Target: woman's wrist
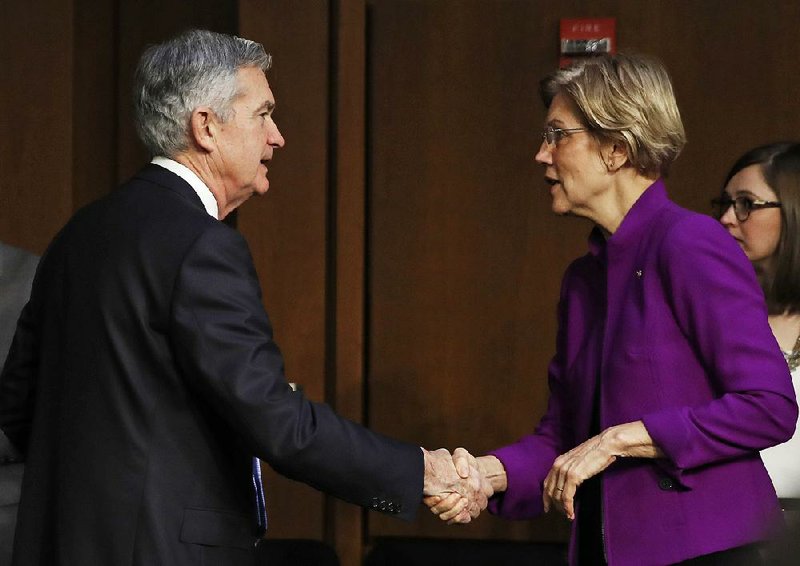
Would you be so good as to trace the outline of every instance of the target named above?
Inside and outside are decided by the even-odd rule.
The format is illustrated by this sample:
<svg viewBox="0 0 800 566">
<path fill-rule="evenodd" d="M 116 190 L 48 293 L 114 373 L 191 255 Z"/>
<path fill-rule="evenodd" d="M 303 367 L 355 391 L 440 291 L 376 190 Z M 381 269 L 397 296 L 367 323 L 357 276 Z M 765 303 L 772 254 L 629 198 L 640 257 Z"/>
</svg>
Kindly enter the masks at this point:
<svg viewBox="0 0 800 566">
<path fill-rule="evenodd" d="M 620 457 L 659 458 L 663 457 L 664 455 L 660 448 L 656 445 L 642 421 L 636 421 L 610 427 L 604 433 L 611 453 L 615 456 Z"/>
<path fill-rule="evenodd" d="M 507 491 L 507 478 L 506 471 L 501 461 L 496 457 L 492 455 L 477 457 L 478 468 L 484 476 L 489 482 L 492 488 L 495 493 Z"/>
</svg>

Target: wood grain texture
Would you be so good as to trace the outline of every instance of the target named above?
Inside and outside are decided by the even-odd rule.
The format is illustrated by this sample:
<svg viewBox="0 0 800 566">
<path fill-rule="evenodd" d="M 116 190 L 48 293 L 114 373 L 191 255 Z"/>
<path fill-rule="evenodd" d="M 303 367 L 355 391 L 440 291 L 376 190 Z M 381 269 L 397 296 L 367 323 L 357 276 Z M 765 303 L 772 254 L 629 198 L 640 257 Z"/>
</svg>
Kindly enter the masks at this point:
<svg viewBox="0 0 800 566">
<path fill-rule="evenodd" d="M 463 445 L 478 453 L 509 442 L 531 431 L 544 411 L 547 397 L 546 367 L 554 347 L 556 306 L 561 276 L 569 261 L 586 252 L 587 221 L 554 217 L 540 167 L 533 162 L 545 113 L 536 93 L 539 79 L 557 66 L 558 26 L 561 17 L 616 17 L 620 49 L 649 53 L 663 59 L 672 75 L 690 141 L 667 182 L 674 200 L 705 213 L 731 161 L 746 148 L 767 141 L 800 136 L 800 116 L 793 105 L 799 86 L 794 67 L 793 28 L 800 19 L 800 5 L 794 2 L 588 1 L 373 0 L 369 3 L 368 86 L 369 309 L 368 340 L 369 424 L 379 431 L 434 447 Z M 557 540 L 566 536 L 566 524 L 554 517 L 514 523 L 485 518 L 463 529 L 446 528 L 427 516 L 409 526 L 369 514 L 369 536 L 415 536 Z"/>
<path fill-rule="evenodd" d="M 262 43 L 273 56 L 273 68 L 267 75 L 276 100 L 275 120 L 286 141 L 285 149 L 276 150 L 269 168 L 270 190 L 264 197 L 252 199 L 239 210 L 239 227 L 249 243 L 262 285 L 264 301 L 272 321 L 276 340 L 284 354 L 288 380 L 299 382 L 310 399 L 323 402 L 325 395 L 326 363 L 326 295 L 328 208 L 329 8 L 328 3 L 309 0 L 249 0 L 239 2 L 240 35 Z M 323 540 L 324 502 L 322 494 L 311 488 L 268 471 L 265 478 L 270 516 L 269 538 L 308 538 Z"/>
<path fill-rule="evenodd" d="M 116 2 L 101 2 L 97 0 L 74 0 L 74 13 L 73 82 L 75 95 L 72 100 L 73 136 L 72 184 L 73 190 L 73 211 L 113 190 L 117 183 L 117 117 L 119 104 L 127 101 L 118 99 L 117 78 L 119 73 L 117 39 L 115 32 L 117 20 Z M 125 129 L 132 133 L 132 125 Z"/>
<path fill-rule="evenodd" d="M 276 119 L 288 142 L 270 166 L 271 191 L 243 206 L 238 223 L 252 250 L 277 340 L 284 350 L 289 378 L 302 384 L 310 398 L 329 401 L 342 413 L 385 433 L 430 447 L 463 445 L 479 453 L 531 431 L 546 405 L 546 369 L 555 339 L 555 307 L 562 273 L 570 260 L 584 252 L 587 222 L 553 216 L 540 168 L 533 162 L 544 114 L 536 92 L 539 79 L 557 64 L 558 24 L 561 17 L 616 17 L 620 48 L 661 57 L 670 71 L 690 141 L 667 181 L 672 197 L 683 205 L 706 213 L 729 165 L 741 152 L 759 143 L 800 137 L 795 41 L 800 5 L 796 1 L 652 0 L 556 0 L 546 3 L 523 0 L 265 0 L 108 2 L 93 0 L 27 2 L 10 0 L 2 6 L 0 56 L 8 79 L 0 85 L 5 135 L 0 144 L 0 240 L 40 253 L 75 208 L 103 193 L 110 183 L 126 178 L 148 159 L 133 132 L 129 101 L 130 78 L 143 46 L 196 26 L 232 32 L 263 42 L 276 58 L 269 78 L 278 102 Z M 333 542 L 348 565 L 372 537 L 385 535 L 563 541 L 567 525 L 556 518 L 510 523 L 486 517 L 463 529 L 444 528 L 421 509 L 418 522 L 406 524 L 329 500 L 309 487 L 267 473 L 272 538 L 306 537 Z"/>
<path fill-rule="evenodd" d="M 366 217 L 365 152 L 366 8 L 363 0 L 340 0 L 332 2 L 331 19 L 331 128 L 329 145 L 331 152 L 330 213 L 328 287 L 329 291 L 327 399 L 341 415 L 357 422 L 364 422 L 365 396 L 364 370 L 365 364 L 365 271 Z M 326 538 L 334 547 L 343 565 L 361 565 L 364 540 L 364 510 L 332 497 L 326 497 Z"/>
<path fill-rule="evenodd" d="M 21 0 L 9 0 L 0 7 L 0 62 L 5 78 L 0 83 L 0 101 L 3 135 L 0 139 L 0 240 L 36 253 L 41 253 L 72 212 L 72 171 L 74 118 L 72 114 L 73 86 L 73 5 L 71 1 L 48 0 L 32 3 Z"/>
</svg>

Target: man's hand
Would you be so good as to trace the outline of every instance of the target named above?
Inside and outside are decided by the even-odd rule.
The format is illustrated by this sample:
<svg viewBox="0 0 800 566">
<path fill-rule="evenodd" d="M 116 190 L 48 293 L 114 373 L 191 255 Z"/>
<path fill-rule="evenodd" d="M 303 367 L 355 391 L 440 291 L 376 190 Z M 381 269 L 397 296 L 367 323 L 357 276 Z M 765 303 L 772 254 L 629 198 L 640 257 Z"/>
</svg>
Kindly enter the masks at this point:
<svg viewBox="0 0 800 566">
<path fill-rule="evenodd" d="M 445 448 L 430 452 L 424 449 L 425 461 L 424 500 L 433 513 L 449 524 L 458 523 L 468 523 L 479 515 L 488 505 L 488 498 L 494 493 L 491 485 L 479 467 L 476 459 L 465 449 L 457 447 L 452 456 Z"/>
</svg>

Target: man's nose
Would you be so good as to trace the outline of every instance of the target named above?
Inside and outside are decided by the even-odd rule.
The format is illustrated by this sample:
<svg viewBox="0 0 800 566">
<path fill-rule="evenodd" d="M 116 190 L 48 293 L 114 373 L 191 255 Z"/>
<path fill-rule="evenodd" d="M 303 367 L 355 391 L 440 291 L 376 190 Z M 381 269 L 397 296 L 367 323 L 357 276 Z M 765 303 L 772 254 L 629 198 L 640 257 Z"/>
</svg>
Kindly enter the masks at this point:
<svg viewBox="0 0 800 566">
<path fill-rule="evenodd" d="M 268 144 L 274 148 L 283 148 L 285 144 L 285 140 L 280 131 L 276 123 L 274 126 L 268 138 Z"/>
</svg>

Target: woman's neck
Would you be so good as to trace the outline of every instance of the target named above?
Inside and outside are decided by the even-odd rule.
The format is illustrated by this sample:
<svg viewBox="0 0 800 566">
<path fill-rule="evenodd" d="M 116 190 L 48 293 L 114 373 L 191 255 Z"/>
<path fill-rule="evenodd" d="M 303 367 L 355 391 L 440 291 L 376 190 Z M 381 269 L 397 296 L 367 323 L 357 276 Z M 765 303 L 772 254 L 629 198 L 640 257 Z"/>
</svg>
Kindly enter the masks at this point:
<svg viewBox="0 0 800 566">
<path fill-rule="evenodd" d="M 616 182 L 603 200 L 591 219 L 602 228 L 607 235 L 613 235 L 621 224 L 625 217 L 647 188 L 655 182 L 656 178 L 649 178 L 639 174 L 631 169 L 618 171 Z"/>
<path fill-rule="evenodd" d="M 768 321 L 779 345 L 783 351 L 790 352 L 792 351 L 800 334 L 800 313 L 787 314 L 785 313 L 775 315 L 770 315 Z"/>
<path fill-rule="evenodd" d="M 765 282 L 770 282 L 774 275 L 774 267 L 775 263 L 774 258 L 774 253 L 768 257 L 751 262 L 763 287 Z"/>
</svg>

